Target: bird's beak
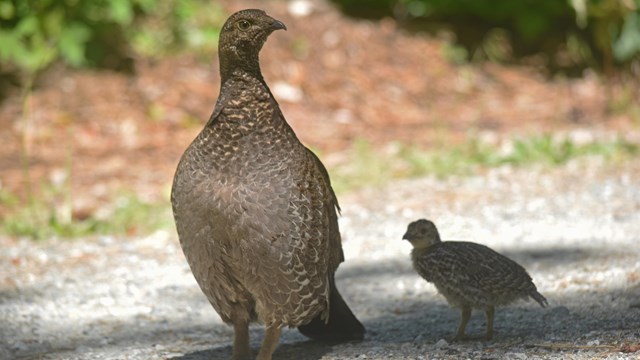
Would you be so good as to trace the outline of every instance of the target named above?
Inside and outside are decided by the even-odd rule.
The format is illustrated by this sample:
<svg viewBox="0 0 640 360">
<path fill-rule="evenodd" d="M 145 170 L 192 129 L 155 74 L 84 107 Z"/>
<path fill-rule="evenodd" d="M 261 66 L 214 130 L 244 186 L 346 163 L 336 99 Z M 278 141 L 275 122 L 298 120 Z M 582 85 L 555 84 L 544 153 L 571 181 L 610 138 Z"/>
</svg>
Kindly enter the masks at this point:
<svg viewBox="0 0 640 360">
<path fill-rule="evenodd" d="M 272 32 L 273 31 L 282 29 L 286 31 L 287 29 L 286 25 L 280 21 L 274 19 L 274 21 L 271 25 Z"/>
<path fill-rule="evenodd" d="M 404 240 L 409 240 L 409 234 L 407 233 L 405 233 L 402 238 Z"/>
</svg>

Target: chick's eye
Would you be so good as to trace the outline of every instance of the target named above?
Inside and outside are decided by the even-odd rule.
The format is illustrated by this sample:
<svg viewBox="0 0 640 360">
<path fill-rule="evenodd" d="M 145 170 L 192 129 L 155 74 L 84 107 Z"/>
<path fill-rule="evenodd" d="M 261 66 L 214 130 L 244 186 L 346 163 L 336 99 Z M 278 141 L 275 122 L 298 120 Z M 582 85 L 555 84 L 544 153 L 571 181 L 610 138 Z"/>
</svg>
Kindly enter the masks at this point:
<svg viewBox="0 0 640 360">
<path fill-rule="evenodd" d="M 237 27 L 241 30 L 245 30 L 249 29 L 250 25 L 251 25 L 249 21 L 245 20 L 241 20 L 237 22 Z"/>
</svg>

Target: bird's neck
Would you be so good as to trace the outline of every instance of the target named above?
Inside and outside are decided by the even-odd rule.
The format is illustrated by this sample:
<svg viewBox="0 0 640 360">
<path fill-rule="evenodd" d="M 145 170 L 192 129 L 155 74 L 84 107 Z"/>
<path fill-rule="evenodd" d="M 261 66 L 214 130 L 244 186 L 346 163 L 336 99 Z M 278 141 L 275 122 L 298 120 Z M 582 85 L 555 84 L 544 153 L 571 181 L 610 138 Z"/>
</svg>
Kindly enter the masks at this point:
<svg viewBox="0 0 640 360">
<path fill-rule="evenodd" d="M 425 243 L 421 243 L 419 244 L 413 244 L 413 251 L 419 252 L 423 252 L 429 249 L 432 245 L 433 244 Z"/>
<path fill-rule="evenodd" d="M 441 243 L 441 241 L 439 237 L 435 237 L 437 238 L 426 239 L 422 239 L 418 241 L 413 241 L 412 244 L 414 251 L 420 252 L 424 252 L 430 250 L 433 246 Z"/>
<path fill-rule="evenodd" d="M 288 126 L 282 117 L 277 103 L 262 77 L 237 67 L 221 84 L 220 94 L 214 112 L 207 125 L 215 127 L 217 132 L 245 136 L 250 134 L 259 135 L 270 131 L 271 136 L 286 135 Z M 226 116 L 216 116 L 222 112 Z"/>
<path fill-rule="evenodd" d="M 258 54 L 249 54 L 242 57 L 234 56 L 220 56 L 220 75 L 222 84 L 223 84 L 232 77 L 237 77 L 240 73 L 261 80 L 263 79 L 260 67 Z"/>
<path fill-rule="evenodd" d="M 240 68 L 236 68 L 231 73 L 227 74 L 221 81 L 220 93 L 217 106 L 222 106 L 235 109 L 250 108 L 248 105 L 257 104 L 263 104 L 262 106 L 278 107 L 271 92 L 259 71 L 257 73 Z"/>
</svg>

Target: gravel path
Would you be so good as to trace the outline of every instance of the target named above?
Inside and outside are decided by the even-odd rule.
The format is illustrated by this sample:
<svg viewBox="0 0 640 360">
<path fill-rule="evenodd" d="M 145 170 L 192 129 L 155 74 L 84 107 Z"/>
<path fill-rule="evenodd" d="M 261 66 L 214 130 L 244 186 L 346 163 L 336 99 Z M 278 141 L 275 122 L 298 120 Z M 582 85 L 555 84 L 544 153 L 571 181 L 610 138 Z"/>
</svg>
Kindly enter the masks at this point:
<svg viewBox="0 0 640 360">
<path fill-rule="evenodd" d="M 363 342 L 344 344 L 324 344 L 308 341 L 294 330 L 285 331 L 275 359 L 447 359 L 470 358 L 495 359 L 640 359 L 640 180 L 640 159 L 614 165 L 595 160 L 574 162 L 560 168 L 495 169 L 472 177 L 455 178 L 444 181 L 428 178 L 396 182 L 382 189 L 371 189 L 340 197 L 344 215 L 340 218 L 347 260 L 338 271 L 338 285 L 347 301 L 369 330 Z M 41 243 L 0 238 L 0 359 L 229 359 L 232 330 L 222 323 L 200 292 L 186 264 L 174 234 L 160 232 L 145 238 L 128 239 L 107 237 L 76 241 L 52 241 Z M 528 269 L 540 291 L 548 298 L 550 306 L 544 310 L 532 302 L 521 302 L 497 310 L 494 341 L 449 343 L 442 339 L 455 330 L 459 316 L 430 285 L 413 273 L 409 259 L 410 244 L 400 240 L 408 222 L 424 216 L 435 221 L 444 239 L 461 239 L 481 242 L 515 259 Z M 469 329 L 473 333 L 484 332 L 484 317 L 474 312 Z M 257 350 L 264 332 L 260 326 L 252 327 L 253 348 Z"/>
</svg>

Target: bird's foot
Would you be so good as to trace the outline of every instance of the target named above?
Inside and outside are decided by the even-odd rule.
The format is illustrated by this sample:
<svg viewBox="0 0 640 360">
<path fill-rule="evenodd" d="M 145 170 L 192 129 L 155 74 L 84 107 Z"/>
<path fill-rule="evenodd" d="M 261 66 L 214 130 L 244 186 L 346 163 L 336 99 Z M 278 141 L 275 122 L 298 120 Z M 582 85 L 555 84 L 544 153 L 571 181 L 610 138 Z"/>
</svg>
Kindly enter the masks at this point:
<svg viewBox="0 0 640 360">
<path fill-rule="evenodd" d="M 456 335 L 447 336 L 445 339 L 447 342 L 451 343 L 455 342 L 464 341 L 468 340 L 468 336 L 463 334 L 463 335 L 456 334 Z"/>
<path fill-rule="evenodd" d="M 232 360 L 252 360 L 255 358 L 254 357 L 251 351 L 245 352 L 236 352 L 234 351 L 232 355 Z"/>
</svg>

